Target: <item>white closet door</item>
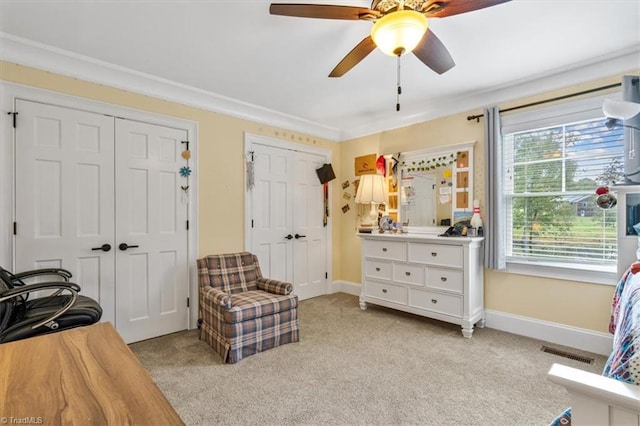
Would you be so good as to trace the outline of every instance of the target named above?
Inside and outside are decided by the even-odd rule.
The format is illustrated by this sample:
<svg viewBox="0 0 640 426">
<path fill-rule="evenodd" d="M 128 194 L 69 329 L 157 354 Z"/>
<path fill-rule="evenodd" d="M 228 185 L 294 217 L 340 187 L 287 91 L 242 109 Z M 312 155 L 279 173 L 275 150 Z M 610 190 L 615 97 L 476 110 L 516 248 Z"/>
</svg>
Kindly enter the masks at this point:
<svg viewBox="0 0 640 426">
<path fill-rule="evenodd" d="M 47 267 L 63 267 L 74 273 L 72 280 L 82 286 L 81 294 L 97 299 L 103 309 L 103 321 L 111 321 L 127 343 L 186 329 L 188 325 L 187 205 L 181 202 L 181 186 L 185 183 L 178 170 L 186 164 L 180 155 L 183 149 L 181 142 L 188 137 L 185 131 L 61 107 L 20 100 L 15 103 L 20 118 L 16 131 L 16 197 L 15 208 L 17 231 L 15 241 L 16 271 Z M 118 247 L 123 243 L 133 247 L 124 250 Z"/>
<path fill-rule="evenodd" d="M 312 298 L 326 293 L 326 234 L 323 222 L 323 188 L 315 171 L 324 164 L 325 160 L 323 156 L 308 153 L 294 152 L 294 174 L 293 223 L 294 240 L 293 244 L 294 262 L 293 284 L 300 299 Z"/>
<path fill-rule="evenodd" d="M 181 202 L 181 185 L 185 184 L 178 171 L 185 165 L 181 155 L 183 148 L 181 141 L 188 139 L 186 131 L 132 121 L 116 119 L 116 191 L 117 195 L 116 212 L 116 323 L 119 332 L 127 343 L 181 330 L 187 328 L 188 267 L 187 260 L 187 206 Z"/>
<path fill-rule="evenodd" d="M 265 277 L 291 282 L 294 286 L 294 292 L 302 299 L 318 296 L 326 293 L 327 274 L 326 238 L 326 229 L 323 224 L 323 189 L 315 170 L 325 162 L 324 156 L 294 151 L 289 149 L 254 143 L 251 148 L 254 158 L 254 176 L 255 186 L 249 193 L 253 226 L 249 229 L 251 246 L 247 248 L 258 256 L 262 272 Z"/>
<path fill-rule="evenodd" d="M 104 321 L 114 321 L 114 247 L 108 251 L 94 250 L 106 244 L 113 246 L 114 224 L 114 182 L 113 155 L 114 123 L 112 117 L 27 101 L 17 100 L 16 106 L 20 119 L 16 129 L 15 170 L 16 194 L 15 213 L 17 228 L 15 243 L 16 272 L 45 267 L 63 267 L 71 270 L 74 275 L 72 280 L 81 285 L 83 294 L 98 300 L 104 309 L 103 317 Z"/>
<path fill-rule="evenodd" d="M 261 145 L 253 144 L 255 187 L 251 190 L 253 226 L 251 232 L 251 245 L 248 249 L 258 256 L 262 274 L 268 278 L 291 282 L 293 278 L 293 260 L 292 209 L 293 187 L 292 183 L 293 173 L 293 155 L 292 151 Z"/>
</svg>

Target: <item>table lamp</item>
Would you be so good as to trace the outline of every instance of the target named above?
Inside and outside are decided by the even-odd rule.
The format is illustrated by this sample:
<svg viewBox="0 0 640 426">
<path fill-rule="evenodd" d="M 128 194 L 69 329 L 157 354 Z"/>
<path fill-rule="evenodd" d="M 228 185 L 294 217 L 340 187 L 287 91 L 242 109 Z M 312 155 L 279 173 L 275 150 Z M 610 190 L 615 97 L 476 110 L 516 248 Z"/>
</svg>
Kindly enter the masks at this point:
<svg viewBox="0 0 640 426">
<path fill-rule="evenodd" d="M 377 212 L 376 205 L 378 205 L 386 202 L 386 188 L 384 176 L 377 174 L 367 174 L 361 176 L 357 191 L 355 198 L 355 202 L 361 204 L 369 204 L 371 208 L 369 213 L 368 222 L 365 222 L 363 217 L 363 225 L 371 226 L 375 226 L 377 219 Z"/>
</svg>

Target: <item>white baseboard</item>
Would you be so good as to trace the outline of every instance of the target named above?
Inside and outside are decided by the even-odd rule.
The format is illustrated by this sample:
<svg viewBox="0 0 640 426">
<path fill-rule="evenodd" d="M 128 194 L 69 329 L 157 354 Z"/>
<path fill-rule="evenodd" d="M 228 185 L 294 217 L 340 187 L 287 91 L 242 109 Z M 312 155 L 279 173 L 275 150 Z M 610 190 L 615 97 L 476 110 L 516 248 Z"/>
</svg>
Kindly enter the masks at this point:
<svg viewBox="0 0 640 426">
<path fill-rule="evenodd" d="M 347 281 L 333 281 L 331 289 L 331 293 L 341 292 L 352 295 L 359 296 L 361 292 L 361 287 L 360 283 L 351 282 Z"/>
<path fill-rule="evenodd" d="M 609 355 L 612 349 L 613 339 L 611 334 L 604 333 L 541 320 L 533 318 L 520 316 L 498 311 L 486 310 L 486 326 L 492 328 L 545 341 L 590 352 L 605 355 Z"/>
<path fill-rule="evenodd" d="M 547 342 L 607 356 L 612 351 L 613 338 L 611 334 L 551 322 L 492 310 L 486 310 L 486 327 L 541 340 Z M 345 281 L 333 281 L 331 288 L 331 293 L 341 292 L 359 297 L 361 289 L 360 283 Z"/>
</svg>

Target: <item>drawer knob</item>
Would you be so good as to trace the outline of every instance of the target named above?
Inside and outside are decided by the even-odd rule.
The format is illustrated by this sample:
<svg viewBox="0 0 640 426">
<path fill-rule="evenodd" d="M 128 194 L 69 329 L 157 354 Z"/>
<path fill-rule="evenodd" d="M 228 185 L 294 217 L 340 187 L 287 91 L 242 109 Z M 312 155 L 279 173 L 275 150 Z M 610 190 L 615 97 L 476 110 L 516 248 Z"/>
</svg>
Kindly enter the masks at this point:
<svg viewBox="0 0 640 426">
<path fill-rule="evenodd" d="M 431 299 L 431 301 L 434 305 L 435 304 L 438 302 L 437 299 Z"/>
<path fill-rule="evenodd" d="M 377 267 L 374 269 L 378 272 L 380 272 L 381 269 L 378 267 Z"/>
<path fill-rule="evenodd" d="M 444 277 L 444 276 L 440 278 L 442 280 L 440 281 L 446 282 L 447 281 L 447 277 Z"/>
<path fill-rule="evenodd" d="M 386 294 L 387 293 L 387 289 L 382 289 L 382 292 Z"/>
<path fill-rule="evenodd" d="M 435 252 L 431 252 L 432 257 L 436 257 L 437 255 L 437 253 Z"/>
<path fill-rule="evenodd" d="M 382 250 L 383 252 L 387 252 L 387 248 L 385 247 L 383 247 Z"/>
<path fill-rule="evenodd" d="M 406 277 L 407 276 L 411 276 L 411 272 L 405 272 Z"/>
</svg>

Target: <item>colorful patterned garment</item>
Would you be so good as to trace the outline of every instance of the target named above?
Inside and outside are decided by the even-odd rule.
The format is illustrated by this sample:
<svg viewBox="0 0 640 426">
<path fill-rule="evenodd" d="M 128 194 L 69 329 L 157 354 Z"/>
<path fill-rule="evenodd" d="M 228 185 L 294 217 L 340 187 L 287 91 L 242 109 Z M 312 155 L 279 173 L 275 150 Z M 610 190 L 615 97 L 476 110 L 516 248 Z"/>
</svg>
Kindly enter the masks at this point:
<svg viewBox="0 0 640 426">
<path fill-rule="evenodd" d="M 614 334 L 613 349 L 604 368 L 603 375 L 640 386 L 640 273 L 632 274 L 630 269 L 625 272 L 617 286 L 613 298 L 611 319 L 608 330 Z"/>
<path fill-rule="evenodd" d="M 613 349 L 604 367 L 603 376 L 609 377 L 633 384 L 640 385 L 640 275 L 637 271 L 638 264 L 634 263 L 623 275 L 618 283 L 612 300 L 611 315 L 609 330 L 613 335 Z M 566 426 L 571 424 L 571 409 L 569 408 L 553 420 L 550 426 Z"/>
</svg>

